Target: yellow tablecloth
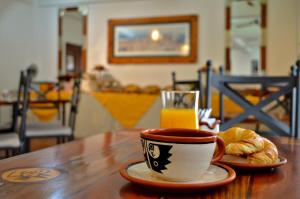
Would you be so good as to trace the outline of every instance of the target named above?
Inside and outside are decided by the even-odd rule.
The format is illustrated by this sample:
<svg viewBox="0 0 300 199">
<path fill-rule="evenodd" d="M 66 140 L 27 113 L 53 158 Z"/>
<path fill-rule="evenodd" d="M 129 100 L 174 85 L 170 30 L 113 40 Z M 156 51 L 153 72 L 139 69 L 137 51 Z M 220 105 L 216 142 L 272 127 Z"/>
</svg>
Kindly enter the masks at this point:
<svg viewBox="0 0 300 199">
<path fill-rule="evenodd" d="M 129 128 L 133 128 L 137 123 L 140 119 L 147 111 L 158 97 L 158 95 L 142 94 L 116 93 L 112 93 L 108 92 L 106 93 L 94 92 L 93 95 L 101 104 L 123 127 Z"/>
<path fill-rule="evenodd" d="M 227 115 L 232 115 L 240 113 L 244 112 L 243 111 L 243 109 L 238 105 L 232 101 L 226 96 L 224 96 L 224 114 Z M 219 96 L 218 94 L 214 94 L 213 96 L 212 94 L 212 115 L 215 116 L 219 116 L 219 109 L 220 111 L 219 102 Z M 259 102 L 259 97 L 251 96 L 246 96 L 246 99 L 252 103 L 253 104 L 255 104 Z"/>
<path fill-rule="evenodd" d="M 58 110 L 55 108 L 53 103 L 37 103 L 33 106 L 37 108 L 32 108 L 31 111 L 40 121 L 45 122 L 51 121 L 57 114 Z M 54 101 L 59 99 L 59 93 L 54 91 L 53 92 L 49 92 L 46 96 L 47 99 L 50 100 L 54 100 Z M 60 91 L 60 99 L 63 100 L 69 100 L 71 97 L 71 92 L 67 91 Z M 37 98 L 37 94 L 35 93 L 30 93 L 30 98 L 31 100 L 35 100 Z"/>
<path fill-rule="evenodd" d="M 95 92 L 92 94 L 100 104 L 124 127 L 131 128 L 135 126 L 140 119 L 149 109 L 159 95 L 139 94 L 120 93 L 100 92 Z M 237 114 L 243 112 L 243 109 L 228 98 L 228 97 L 224 96 L 224 111 L 225 115 L 232 115 Z M 219 95 L 215 93 L 212 97 L 212 116 L 219 116 Z M 251 103 L 255 104 L 259 102 L 259 98 L 252 96 L 247 96 L 246 99 L 248 99 Z"/>
</svg>

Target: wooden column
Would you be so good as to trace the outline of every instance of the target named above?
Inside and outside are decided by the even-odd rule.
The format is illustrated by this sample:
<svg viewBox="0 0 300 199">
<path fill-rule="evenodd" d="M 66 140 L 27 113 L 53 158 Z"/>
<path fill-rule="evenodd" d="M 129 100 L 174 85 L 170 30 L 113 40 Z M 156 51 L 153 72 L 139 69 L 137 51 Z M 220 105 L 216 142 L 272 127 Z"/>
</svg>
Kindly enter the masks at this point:
<svg viewBox="0 0 300 199">
<path fill-rule="evenodd" d="M 267 0 L 261 0 L 261 48 L 260 46 L 261 52 L 260 50 L 261 58 L 261 68 L 262 72 L 266 72 L 267 66 L 267 49 L 266 45 L 267 39 Z"/>
<path fill-rule="evenodd" d="M 58 21 L 58 73 L 60 74 L 62 70 L 62 46 L 63 40 L 62 42 L 63 28 L 63 17 L 62 12 L 64 12 L 60 10 L 59 12 Z"/>
<path fill-rule="evenodd" d="M 87 65 L 87 34 L 88 20 L 88 16 L 85 15 L 82 17 L 83 21 L 83 26 L 82 30 L 83 38 L 82 55 L 82 66 L 81 71 L 84 72 L 86 71 Z"/>
<path fill-rule="evenodd" d="M 230 71 L 231 69 L 231 34 L 231 0 L 226 0 L 225 17 L 225 69 L 226 71 Z"/>
</svg>

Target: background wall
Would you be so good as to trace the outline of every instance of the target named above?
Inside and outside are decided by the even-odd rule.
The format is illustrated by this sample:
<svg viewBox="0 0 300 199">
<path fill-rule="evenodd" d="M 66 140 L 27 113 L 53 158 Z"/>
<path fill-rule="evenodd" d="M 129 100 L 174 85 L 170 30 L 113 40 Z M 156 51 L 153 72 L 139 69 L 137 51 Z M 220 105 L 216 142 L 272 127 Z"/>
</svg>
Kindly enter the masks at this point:
<svg viewBox="0 0 300 199">
<path fill-rule="evenodd" d="M 195 71 L 209 59 L 213 59 L 216 66 L 224 63 L 224 0 L 166 0 L 162 1 L 156 0 L 144 0 L 110 1 L 98 0 L 99 3 L 94 3 L 98 1 L 89 1 L 93 3 L 88 4 L 89 11 L 88 32 L 88 70 L 91 71 L 95 65 L 102 64 L 110 69 L 114 76 L 124 84 L 133 83 L 137 83 L 141 85 L 152 84 L 166 85 L 171 83 L 170 73 L 174 70 L 178 72 L 178 78 L 188 79 L 197 77 Z M 197 14 L 199 17 L 199 46 L 198 62 L 194 64 L 139 64 L 117 65 L 111 65 L 107 63 L 107 20 L 113 18 L 122 18 L 169 15 L 178 15 L 181 14 Z M 281 75 L 288 74 L 290 65 L 294 63 L 297 58 L 297 42 L 300 43 L 300 29 L 298 24 L 300 20 L 299 14 L 300 4 L 300 0 L 268 0 L 268 7 L 267 60 L 267 73 L 271 75 Z M 41 4 L 40 10 L 49 10 L 48 17 L 40 18 L 44 23 L 42 30 L 46 26 L 56 30 L 56 25 L 51 23 L 50 27 L 48 22 L 56 18 L 56 12 L 52 9 L 56 6 L 74 6 L 74 4 L 67 0 L 56 1 L 52 0 L 53 4 Z M 48 45 L 57 41 L 57 35 L 48 34 L 42 36 L 48 39 Z M 46 49 L 48 59 L 51 48 Z M 50 60 L 57 58 L 55 53 Z M 242 68 L 238 71 L 245 71 Z"/>
<path fill-rule="evenodd" d="M 275 75 L 284 75 L 289 73 L 291 64 L 294 64 L 297 58 L 297 34 L 299 34 L 297 27 L 297 13 L 300 13 L 299 7 L 297 7 L 299 0 L 287 0 L 283 1 L 279 0 L 268 0 L 268 20 L 267 25 L 268 29 L 267 38 L 267 73 Z"/>
<path fill-rule="evenodd" d="M 298 38 L 297 53 L 297 57 L 300 58 L 300 11 L 299 13 L 300 9 L 300 0 L 298 0 L 298 3 L 297 8 L 298 12 L 296 12 L 297 14 L 297 22 L 298 34 Z"/>
<path fill-rule="evenodd" d="M 4 89 L 16 89 L 18 84 L 20 70 L 25 69 L 31 64 L 36 64 L 39 68 L 39 72 L 38 79 L 47 80 L 54 80 L 57 76 L 57 26 L 57 19 L 58 9 L 55 7 L 40 8 L 34 0 L 1 0 L 0 3 L 0 91 Z"/>
<path fill-rule="evenodd" d="M 219 0 L 184 0 L 165 0 L 163 1 L 147 1 L 138 2 L 110 3 L 90 5 L 89 9 L 88 52 L 88 69 L 91 70 L 95 65 L 100 64 L 107 66 L 114 76 L 124 84 L 135 83 L 142 85 L 153 84 L 166 85 L 171 84 L 171 71 L 178 71 L 178 78 L 188 78 L 186 79 L 196 78 L 196 70 L 205 63 L 207 59 L 212 59 L 218 64 L 223 63 L 224 52 L 224 36 L 223 32 L 224 28 L 224 4 Z M 188 15 L 193 14 L 199 15 L 198 22 L 199 33 L 198 44 L 198 62 L 194 64 L 140 64 L 112 65 L 107 63 L 107 23 L 109 19 L 156 16 Z"/>
<path fill-rule="evenodd" d="M 224 0 L 132 0 L 122 1 L 112 0 L 108 1 L 102 0 L 7 0 L 1 0 L 0 7 L 0 90 L 16 88 L 18 78 L 10 78 L 17 76 L 21 68 L 25 68 L 32 63 L 36 63 L 39 67 L 39 79 L 49 80 L 57 78 L 57 59 L 58 39 L 57 20 L 59 7 L 79 5 L 75 2 L 88 3 L 89 12 L 88 47 L 88 68 L 90 72 L 95 65 L 102 64 L 108 67 L 116 78 L 120 79 L 123 84 L 136 83 L 143 85 L 152 84 L 166 85 L 171 83 L 170 72 L 176 70 L 179 78 L 195 78 L 197 68 L 204 64 L 207 59 L 213 59 L 216 65 L 224 64 Z M 197 14 L 199 18 L 199 46 L 198 62 L 194 64 L 175 64 L 113 65 L 107 64 L 107 20 L 113 18 L 173 15 L 183 15 L 186 14 Z M 300 0 L 268 0 L 268 9 L 267 68 L 268 74 L 287 74 L 290 66 L 297 58 L 300 47 Z"/>
<path fill-rule="evenodd" d="M 35 9 L 32 4 L 28 3 L 14 1 L 8 0 L 1 0 L 0 3 L 0 90 L 7 89 L 13 89 L 17 84 L 19 76 L 19 71 L 25 68 L 29 65 L 36 60 L 36 56 L 37 46 L 32 42 L 36 35 L 33 16 L 35 15 Z"/>
<path fill-rule="evenodd" d="M 37 53 L 38 60 L 39 72 L 38 79 L 49 80 L 55 80 L 58 74 L 57 70 L 58 64 L 58 7 L 38 7 L 36 12 L 35 19 L 36 32 L 38 33 L 37 38 L 32 42 L 37 44 L 38 48 L 38 55 Z"/>
</svg>

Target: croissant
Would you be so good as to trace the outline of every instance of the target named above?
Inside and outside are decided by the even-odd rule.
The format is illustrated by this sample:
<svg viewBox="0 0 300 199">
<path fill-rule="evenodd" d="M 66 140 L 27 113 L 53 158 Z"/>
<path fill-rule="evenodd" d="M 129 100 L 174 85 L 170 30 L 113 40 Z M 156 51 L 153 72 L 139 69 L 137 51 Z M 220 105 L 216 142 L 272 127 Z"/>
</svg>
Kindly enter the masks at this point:
<svg viewBox="0 0 300 199">
<path fill-rule="evenodd" d="M 262 137 L 261 137 L 253 131 L 251 130 L 243 129 L 238 127 L 234 127 L 222 132 L 220 132 L 219 135 L 224 141 L 225 143 L 225 154 L 242 156 L 244 155 L 248 155 L 262 150 L 264 145 L 264 141 Z"/>
<path fill-rule="evenodd" d="M 263 150 L 253 154 L 249 155 L 247 158 L 250 163 L 265 164 L 269 164 L 274 163 L 278 161 L 278 151 L 276 147 L 272 142 L 265 138 L 263 138 L 264 142 L 263 141 L 264 145 Z"/>
</svg>

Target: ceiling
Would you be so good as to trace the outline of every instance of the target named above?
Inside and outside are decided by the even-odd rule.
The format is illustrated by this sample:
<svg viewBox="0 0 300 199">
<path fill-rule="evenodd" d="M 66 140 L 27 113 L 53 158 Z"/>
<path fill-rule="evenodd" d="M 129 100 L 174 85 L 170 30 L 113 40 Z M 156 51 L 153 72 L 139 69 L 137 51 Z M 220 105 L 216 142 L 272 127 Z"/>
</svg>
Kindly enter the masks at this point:
<svg viewBox="0 0 300 199">
<path fill-rule="evenodd" d="M 124 2 L 142 1 L 154 1 L 154 0 L 35 0 L 38 2 L 39 6 L 61 6 L 72 5 L 85 4 L 102 3 L 107 3 Z M 155 1 L 159 1 L 160 0 L 156 0 Z"/>
</svg>

